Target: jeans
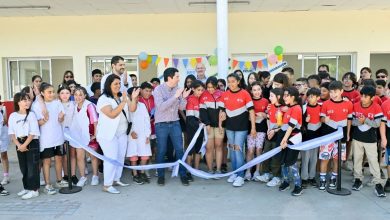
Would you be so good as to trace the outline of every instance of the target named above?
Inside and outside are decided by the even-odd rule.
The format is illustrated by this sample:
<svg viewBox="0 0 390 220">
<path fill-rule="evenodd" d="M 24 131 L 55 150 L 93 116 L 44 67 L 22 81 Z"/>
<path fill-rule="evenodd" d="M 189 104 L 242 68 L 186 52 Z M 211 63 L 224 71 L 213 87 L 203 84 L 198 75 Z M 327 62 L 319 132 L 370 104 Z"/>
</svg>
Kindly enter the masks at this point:
<svg viewBox="0 0 390 220">
<path fill-rule="evenodd" d="M 168 136 L 171 141 L 173 147 L 175 151 L 176 160 L 182 159 L 184 153 L 183 148 L 183 143 L 182 132 L 179 121 L 172 122 L 164 122 L 156 123 L 155 128 L 157 140 L 157 152 L 156 163 L 164 163 L 165 161 L 164 159 L 167 152 L 168 144 Z M 179 172 L 180 176 L 185 176 L 186 172 L 185 168 L 181 165 L 179 167 Z M 158 177 L 164 177 L 165 173 L 165 169 L 158 169 Z"/>
<path fill-rule="evenodd" d="M 248 131 L 238 131 L 226 130 L 226 134 L 227 136 L 230 153 L 230 158 L 232 166 L 233 171 L 241 167 L 244 163 L 243 147 L 246 139 L 247 137 Z M 239 171 L 241 172 L 237 172 L 237 176 L 244 177 L 244 172 L 246 171 Z M 231 145 L 239 146 L 239 150 L 235 150 L 233 146 Z"/>
</svg>

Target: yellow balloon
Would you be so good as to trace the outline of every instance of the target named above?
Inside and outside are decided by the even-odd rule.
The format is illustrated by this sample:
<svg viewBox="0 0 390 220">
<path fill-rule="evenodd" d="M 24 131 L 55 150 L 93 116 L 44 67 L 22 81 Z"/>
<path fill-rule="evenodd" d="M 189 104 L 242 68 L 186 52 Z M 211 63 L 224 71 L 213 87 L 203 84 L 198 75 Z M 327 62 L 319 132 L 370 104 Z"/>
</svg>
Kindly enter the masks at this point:
<svg viewBox="0 0 390 220">
<path fill-rule="evenodd" d="M 282 55 L 278 55 L 277 58 L 278 61 L 282 61 L 283 59 L 283 55 L 281 54 Z"/>
</svg>

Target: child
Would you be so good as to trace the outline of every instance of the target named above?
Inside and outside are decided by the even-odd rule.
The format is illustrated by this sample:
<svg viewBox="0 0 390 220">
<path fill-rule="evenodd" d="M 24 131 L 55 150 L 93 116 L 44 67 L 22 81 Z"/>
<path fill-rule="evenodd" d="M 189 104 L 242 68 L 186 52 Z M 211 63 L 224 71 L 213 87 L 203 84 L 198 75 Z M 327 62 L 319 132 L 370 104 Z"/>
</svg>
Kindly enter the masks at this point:
<svg viewBox="0 0 390 220">
<path fill-rule="evenodd" d="M 321 113 L 321 122 L 323 123 L 323 127 L 321 129 L 322 135 L 326 135 L 331 133 L 337 131 L 338 127 L 342 127 L 344 132 L 344 138 L 340 141 L 344 142 L 349 140 L 350 131 L 352 116 L 352 109 L 353 107 L 351 102 L 342 99 L 343 88 L 343 84 L 339 81 L 334 81 L 329 85 L 330 95 L 330 100 L 325 101 L 322 106 Z M 333 158 L 333 171 L 330 179 L 329 188 L 334 189 L 336 188 L 337 170 L 338 149 L 337 143 L 334 142 L 321 146 L 320 147 L 319 160 L 321 160 L 320 165 L 320 179 L 319 190 L 325 190 L 326 186 L 326 174 L 329 160 Z M 342 149 L 342 160 L 346 160 L 346 154 L 345 149 Z M 343 147 L 346 145 L 342 145 Z"/>
<path fill-rule="evenodd" d="M 142 103 L 138 101 L 139 97 L 135 97 L 133 101 L 137 102 L 137 107 L 135 112 L 131 112 L 130 115 L 132 119 L 132 126 L 129 137 L 127 152 L 126 156 L 129 157 L 132 166 L 137 166 L 140 159 L 140 165 L 146 165 L 149 159 L 152 154 L 151 150 L 150 141 L 151 130 L 149 113 L 147 107 Z M 133 170 L 133 180 L 136 184 L 140 184 L 149 183 L 149 179 L 146 175 L 144 170 L 137 172 L 137 170 Z M 131 94 L 138 87 L 133 87 L 128 90 L 128 94 Z M 131 96 L 129 95 L 130 100 Z"/>
<path fill-rule="evenodd" d="M 320 89 L 321 79 L 318 75 L 314 74 L 316 75 L 311 75 L 307 78 L 308 80 L 308 87 L 311 88 L 316 88 Z"/>
<path fill-rule="evenodd" d="M 7 112 L 5 107 L 2 102 L 0 102 L 0 113 L 3 120 L 1 124 L 0 125 L 1 132 L 0 139 L 0 146 L 1 160 L 3 171 L 3 179 L 1 182 L 2 185 L 6 185 L 10 182 L 9 173 L 9 166 L 8 153 L 7 153 L 10 140 L 9 139 L 7 121 Z M 1 100 L 1 96 L 0 95 L 0 100 Z"/>
<path fill-rule="evenodd" d="M 9 195 L 9 192 L 5 190 L 1 182 L 0 184 L 0 195 L 4 196 Z M 2 113 L 0 111 L 0 124 L 3 124 L 4 117 Z M 9 182 L 9 178 L 8 180 L 6 178 L 7 182 L 6 180 L 7 184 Z M 0 136 L 2 132 L 2 131 L 1 129 L 0 132 Z M 1 162 L 4 163 L 4 161 Z"/>
<path fill-rule="evenodd" d="M 96 130 L 98 118 L 95 105 L 87 100 L 87 90 L 83 87 L 76 87 L 74 94 L 75 100 L 73 119 L 70 126 L 70 132 L 71 136 L 80 141 L 80 144 L 87 145 L 97 152 L 99 145 L 96 139 Z M 75 150 L 75 160 L 77 157 L 77 164 L 81 177 L 76 184 L 80 187 L 85 186 L 87 179 L 85 169 L 86 169 L 85 160 L 85 150 L 79 146 Z M 92 171 L 93 173 L 91 183 L 92 186 L 95 186 L 99 184 L 98 171 L 98 159 L 91 154 L 90 154 L 92 165 Z M 75 172 L 74 168 L 72 166 L 72 172 Z M 74 179 L 72 175 L 72 181 Z"/>
<path fill-rule="evenodd" d="M 277 146 L 282 146 L 281 157 L 281 170 L 283 181 L 279 188 L 280 192 L 289 189 L 290 185 L 288 181 L 289 173 L 289 169 L 294 179 L 294 184 L 295 186 L 292 192 L 292 196 L 298 196 L 302 194 L 301 179 L 299 174 L 299 170 L 296 162 L 298 157 L 299 151 L 288 148 L 287 147 L 288 144 L 299 144 L 302 140 L 301 128 L 302 124 L 302 114 L 301 101 L 299 95 L 299 91 L 294 87 L 289 87 L 285 90 L 283 98 L 285 103 L 289 108 L 287 112 L 283 116 L 283 124 L 277 138 Z"/>
<path fill-rule="evenodd" d="M 217 89 L 218 82 L 216 77 L 212 76 L 207 79 L 206 84 L 206 91 L 201 95 L 200 100 L 200 119 L 205 125 L 207 129 L 208 134 L 208 138 L 206 148 L 206 160 L 207 166 L 209 173 L 213 173 L 213 162 L 215 157 L 216 167 L 215 174 L 221 174 L 222 172 L 223 148 L 224 130 L 220 130 L 218 127 L 219 113 L 220 98 L 223 92 Z"/>
<path fill-rule="evenodd" d="M 65 187 L 69 184 L 64 180 L 62 178 L 62 156 L 65 155 L 63 129 L 61 123 L 64 121 L 65 111 L 61 103 L 57 100 L 55 100 L 55 95 L 53 86 L 47 83 L 42 83 L 40 89 L 41 95 L 47 109 L 48 115 L 48 119 L 43 117 L 40 103 L 36 101 L 32 104 L 32 109 L 36 116 L 40 127 L 40 156 L 43 162 L 43 170 L 45 182 L 46 183 L 45 190 L 49 195 L 53 195 L 57 192 L 50 183 L 50 170 L 51 158 L 55 156 L 55 164 L 57 181 L 56 184 L 57 187 Z"/>
<path fill-rule="evenodd" d="M 268 126 L 267 133 L 264 146 L 263 153 L 265 153 L 277 147 L 276 142 L 276 138 L 280 129 L 282 125 L 283 113 L 281 109 L 284 105 L 283 97 L 284 93 L 283 89 L 278 88 L 270 90 L 270 102 L 271 104 L 268 111 L 268 118 L 267 122 Z M 271 187 L 275 186 L 280 185 L 281 181 L 280 176 L 280 153 L 263 162 L 262 168 L 263 170 L 263 174 L 255 179 L 262 182 L 267 183 L 267 186 Z"/>
<path fill-rule="evenodd" d="M 359 91 L 361 90 L 363 86 L 371 86 L 375 88 L 377 87 L 377 86 L 376 82 L 372 79 L 364 79 L 361 84 L 360 86 L 359 84 Z M 377 95 L 375 95 L 373 99 L 373 103 L 374 102 L 381 106 L 382 105 L 382 101 L 380 97 Z"/>
<path fill-rule="evenodd" d="M 188 138 L 187 142 L 190 143 L 194 136 L 201 122 L 200 121 L 199 111 L 200 107 L 200 103 L 199 99 L 202 94 L 204 90 L 204 84 L 198 80 L 192 81 L 191 88 L 194 93 L 187 98 L 186 113 L 186 124 L 187 138 Z M 194 168 L 199 170 L 200 156 L 201 156 L 200 151 L 204 137 L 203 132 L 201 132 L 196 141 L 194 147 L 190 151 L 186 161 L 191 167 L 194 161 Z M 188 171 L 187 176 L 189 181 L 193 181 L 192 175 Z"/>
<path fill-rule="evenodd" d="M 259 80 L 258 76 L 256 72 L 253 72 L 249 73 L 249 74 L 247 78 L 247 81 L 248 85 L 246 89 L 250 94 L 251 92 L 251 87 L 252 83 L 257 82 L 255 81 L 259 81 Z"/>
<path fill-rule="evenodd" d="M 286 74 L 281 73 L 279 73 L 274 76 L 272 84 L 272 88 L 287 88 L 289 85 L 289 79 Z"/>
<path fill-rule="evenodd" d="M 356 90 L 357 84 L 357 79 L 356 74 L 355 74 L 352 72 L 348 72 L 344 74 L 342 78 L 343 86 L 343 92 L 342 97 L 352 102 L 353 104 L 359 102 L 360 100 L 360 95 L 359 91 Z"/>
<path fill-rule="evenodd" d="M 229 89 L 221 96 L 220 119 L 219 126 L 222 130 L 222 121 L 226 116 L 226 132 L 228 140 L 230 152 L 230 157 L 232 165 L 232 169 L 236 170 L 244 164 L 244 160 L 243 151 L 244 143 L 248 133 L 248 127 L 250 126 L 250 134 L 254 137 L 256 137 L 255 115 L 253 108 L 253 103 L 249 94 L 246 90 L 239 88 L 240 77 L 234 73 L 228 75 L 227 80 L 228 78 Z M 244 182 L 244 172 L 242 171 L 236 174 L 232 174 L 227 181 L 237 187 L 243 186 Z M 250 119 L 250 125 L 249 124 Z"/>
<path fill-rule="evenodd" d="M 376 85 L 376 96 L 380 96 L 379 97 L 381 100 L 383 104 L 386 100 L 387 102 L 388 97 L 386 96 L 385 95 L 386 81 L 380 79 L 375 81 Z"/>
<path fill-rule="evenodd" d="M 317 103 L 320 98 L 320 90 L 317 88 L 310 88 L 307 92 L 307 103 L 303 107 L 303 114 L 305 131 L 303 137 L 304 141 L 307 141 L 316 138 L 320 136 L 321 118 L 320 120 L 321 106 Z M 301 151 L 302 163 L 301 165 L 302 187 L 305 188 L 310 184 L 314 187 L 318 186 L 315 179 L 316 174 L 316 170 L 318 154 L 318 147 L 310 150 L 305 151 Z"/>
<path fill-rule="evenodd" d="M 380 127 L 381 145 L 384 150 L 385 148 L 385 163 L 387 166 L 387 174 L 388 178 L 387 180 L 384 188 L 385 192 L 390 192 L 390 100 L 387 100 L 386 102 L 382 104 L 382 108 L 384 116 L 381 123 Z"/>
<path fill-rule="evenodd" d="M 324 82 L 326 83 L 322 83 L 320 87 L 321 94 L 320 96 L 320 100 L 318 101 L 321 105 L 322 104 L 326 101 L 329 100 L 330 96 L 329 85 L 331 84 L 328 82 Z"/>
<path fill-rule="evenodd" d="M 262 89 L 262 97 L 268 99 L 269 101 L 270 91 L 272 88 L 272 83 L 270 83 L 271 74 L 267 71 L 259 71 L 258 73 L 258 77 L 260 81 Z"/>
<path fill-rule="evenodd" d="M 101 87 L 100 89 L 101 83 L 99 82 L 94 82 L 91 86 L 91 91 L 93 94 L 93 95 L 89 97 L 89 101 L 95 104 L 96 106 L 99 96 L 100 98 L 101 92 Z"/>
<path fill-rule="evenodd" d="M 68 86 L 62 84 L 57 91 L 58 97 L 64 109 L 65 113 L 64 120 L 62 124 L 63 128 L 63 129 L 70 128 L 71 124 L 72 124 L 75 108 L 75 106 L 74 101 L 70 101 L 71 91 Z M 70 181 L 75 185 L 78 183 L 78 179 L 75 174 L 76 165 L 75 150 L 72 146 L 68 149 L 70 150 L 71 166 L 71 177 Z M 69 181 L 67 166 L 67 158 L 64 154 L 62 158 L 63 164 L 62 163 L 64 175 L 63 178 L 65 181 Z"/>
<path fill-rule="evenodd" d="M 353 137 L 352 144 L 354 155 L 354 175 L 355 181 L 352 187 L 353 190 L 359 191 L 363 186 L 362 181 L 364 177 L 362 170 L 362 165 L 364 153 L 367 155 L 370 171 L 373 176 L 373 182 L 375 185 L 375 192 L 378 197 L 385 197 L 386 195 L 381 184 L 380 169 L 379 164 L 377 159 L 378 155 L 377 150 L 377 136 L 376 131 L 380 124 L 383 115 L 381 107 L 377 104 L 373 102 L 373 98 L 375 95 L 375 88 L 371 86 L 364 86 L 361 90 L 361 100 L 359 103 L 355 103 L 353 107 L 353 119 L 352 124 L 355 128 L 352 135 Z"/>
<path fill-rule="evenodd" d="M 24 93 L 16 93 L 14 97 L 14 107 L 15 111 L 10 115 L 9 124 L 10 125 L 8 134 L 11 135 L 12 140 L 16 147 L 20 170 L 23 176 L 22 180 L 24 189 L 20 192 L 17 195 L 24 199 L 30 199 L 39 196 L 40 181 L 39 158 L 39 139 L 40 133 L 38 123 L 34 113 L 30 113 L 31 100 L 28 94 Z"/>
<path fill-rule="evenodd" d="M 307 79 L 302 77 L 303 78 L 298 78 L 293 84 L 293 86 L 297 88 L 299 92 L 300 97 L 303 104 L 306 100 L 306 94 L 308 87 L 308 81 Z"/>
<path fill-rule="evenodd" d="M 252 100 L 256 117 L 256 137 L 253 137 L 250 135 L 247 136 L 247 145 L 248 149 L 246 157 L 246 161 L 248 162 L 252 160 L 256 150 L 256 156 L 260 156 L 262 151 L 265 138 L 267 130 L 267 119 L 266 121 L 267 116 L 265 112 L 269 103 L 268 99 L 262 98 L 262 93 L 261 86 L 259 82 L 253 82 L 250 87 L 252 88 L 251 92 L 252 96 Z M 260 175 L 260 164 L 256 164 L 256 169 L 252 178 L 250 170 L 252 169 L 247 169 L 245 176 L 245 180 L 256 180 Z"/>
</svg>

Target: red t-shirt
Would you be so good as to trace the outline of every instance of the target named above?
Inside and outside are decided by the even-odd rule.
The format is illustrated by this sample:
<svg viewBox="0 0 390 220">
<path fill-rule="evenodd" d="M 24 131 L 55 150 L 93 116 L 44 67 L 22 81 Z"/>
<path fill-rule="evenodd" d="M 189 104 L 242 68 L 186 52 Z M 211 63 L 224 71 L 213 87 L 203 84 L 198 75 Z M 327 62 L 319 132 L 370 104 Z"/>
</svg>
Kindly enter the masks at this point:
<svg viewBox="0 0 390 220">
<path fill-rule="evenodd" d="M 307 103 L 304 107 L 304 115 L 307 116 L 305 117 L 310 116 L 310 119 L 308 123 L 307 124 L 307 129 L 311 131 L 317 131 L 321 126 L 321 120 L 320 116 L 321 112 L 321 105 L 317 103 L 316 105 L 312 106 L 308 104 Z M 306 121 L 306 118 L 305 119 Z"/>
<path fill-rule="evenodd" d="M 353 107 L 353 119 L 357 119 L 363 115 L 366 119 L 371 120 L 381 120 L 383 116 L 382 110 L 380 106 L 377 104 L 373 102 L 369 107 L 362 107 L 360 101 L 359 103 L 355 103 Z M 356 127 L 353 131 L 353 139 L 366 143 L 373 143 L 377 142 L 377 132 L 376 134 L 377 127 L 372 127 L 364 123 L 364 124 L 357 126 Z"/>
<path fill-rule="evenodd" d="M 269 125 L 269 129 L 273 129 L 278 127 L 277 122 L 277 112 L 281 112 L 279 113 L 282 114 L 284 113 L 279 109 L 283 106 L 280 106 L 282 105 L 276 106 L 273 104 L 271 104 L 269 109 L 268 112 Z"/>
<path fill-rule="evenodd" d="M 252 102 L 253 100 L 254 109 L 255 113 L 263 112 L 264 113 L 266 112 L 269 102 L 266 98 L 254 99 L 253 97 Z M 256 115 L 256 132 L 267 132 L 267 127 L 266 118 L 261 118 Z"/>
<path fill-rule="evenodd" d="M 380 98 L 382 102 L 382 104 L 388 100 L 388 97 L 384 95 L 382 96 L 380 96 Z"/>
<path fill-rule="evenodd" d="M 331 133 L 337 130 L 338 126 L 339 127 L 347 128 L 347 121 L 352 119 L 353 106 L 351 101 L 347 101 L 343 100 L 337 102 L 330 99 L 324 102 L 321 109 L 321 117 L 329 117 L 331 121 L 323 123 L 323 129 L 321 129 L 324 135 Z"/>
<path fill-rule="evenodd" d="M 283 124 L 281 128 L 284 132 L 285 131 L 290 127 L 294 128 L 293 133 L 297 133 L 300 132 L 300 129 L 302 125 L 302 109 L 300 105 L 297 104 L 289 107 L 287 112 L 283 115 Z"/>
<path fill-rule="evenodd" d="M 248 130 L 249 122 L 249 110 L 253 109 L 253 104 L 252 99 L 249 93 L 245 89 L 240 89 L 240 90 L 233 92 L 229 90 L 222 94 L 221 99 L 221 109 L 225 111 L 227 116 L 226 123 L 226 129 L 234 131 L 244 131 Z"/>
<path fill-rule="evenodd" d="M 199 119 L 199 111 L 200 109 L 199 98 L 193 95 L 191 95 L 187 98 L 186 111 L 186 115 L 187 117 L 191 116 L 195 117 Z"/>
<path fill-rule="evenodd" d="M 383 103 L 381 107 L 382 109 L 383 115 L 382 122 L 386 123 L 386 136 L 389 142 L 390 140 L 390 99 L 387 100 L 387 101 Z M 390 143 L 388 144 L 389 146 L 390 144 Z"/>
<path fill-rule="evenodd" d="M 345 97 L 349 99 L 353 104 L 359 102 L 360 100 L 360 95 L 359 91 L 358 91 L 354 89 L 353 89 L 349 91 L 345 90 L 343 91 L 342 96 L 343 97 Z"/>
</svg>

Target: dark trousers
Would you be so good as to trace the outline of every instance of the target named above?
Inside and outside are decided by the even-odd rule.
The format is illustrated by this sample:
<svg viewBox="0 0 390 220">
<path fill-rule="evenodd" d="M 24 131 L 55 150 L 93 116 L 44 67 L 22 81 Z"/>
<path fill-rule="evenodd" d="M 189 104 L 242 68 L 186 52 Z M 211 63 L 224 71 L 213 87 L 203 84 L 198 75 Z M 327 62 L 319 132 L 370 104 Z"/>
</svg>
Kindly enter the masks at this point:
<svg viewBox="0 0 390 220">
<path fill-rule="evenodd" d="M 40 186 L 40 174 L 39 165 L 40 157 L 39 140 L 35 139 L 33 139 L 30 143 L 28 149 L 29 147 L 29 151 L 23 152 L 17 151 L 17 155 L 21 172 L 23 176 L 22 180 L 24 189 L 29 190 L 38 190 Z"/>
</svg>

